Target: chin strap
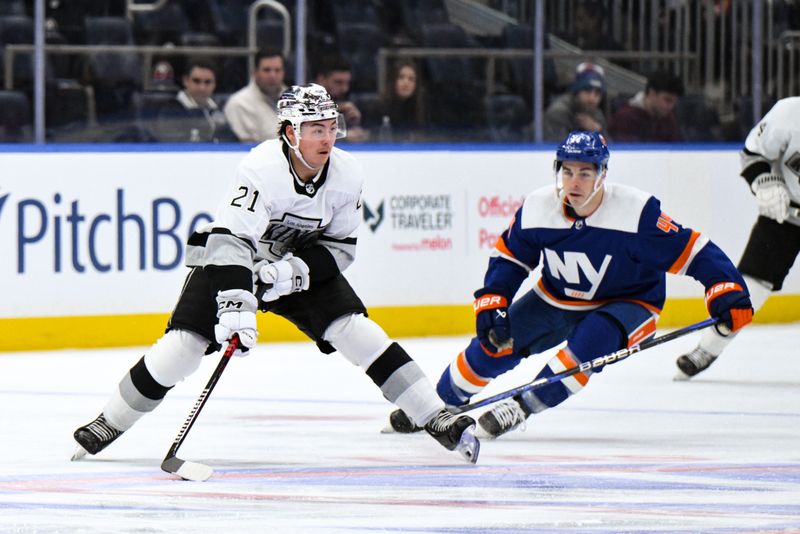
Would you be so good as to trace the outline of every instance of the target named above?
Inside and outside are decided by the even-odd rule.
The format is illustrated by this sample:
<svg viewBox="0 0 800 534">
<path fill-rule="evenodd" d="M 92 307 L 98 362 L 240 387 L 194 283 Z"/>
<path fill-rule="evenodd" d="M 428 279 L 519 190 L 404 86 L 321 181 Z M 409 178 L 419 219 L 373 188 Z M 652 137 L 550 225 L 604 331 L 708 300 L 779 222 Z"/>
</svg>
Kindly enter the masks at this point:
<svg viewBox="0 0 800 534">
<path fill-rule="evenodd" d="M 314 171 L 319 171 L 319 168 L 313 166 L 308 163 L 304 158 L 301 153 L 299 149 L 299 141 L 297 145 L 292 145 L 284 133 L 282 137 L 286 143 L 292 150 L 296 156 L 301 162 L 304 165 L 308 168 Z"/>
</svg>

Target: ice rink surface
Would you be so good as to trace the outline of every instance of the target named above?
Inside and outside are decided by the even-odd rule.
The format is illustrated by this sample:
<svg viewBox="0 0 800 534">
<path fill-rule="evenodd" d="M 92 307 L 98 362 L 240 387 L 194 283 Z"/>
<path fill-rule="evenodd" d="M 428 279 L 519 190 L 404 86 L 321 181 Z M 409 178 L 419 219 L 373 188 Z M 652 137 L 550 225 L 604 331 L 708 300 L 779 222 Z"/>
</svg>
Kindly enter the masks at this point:
<svg viewBox="0 0 800 534">
<path fill-rule="evenodd" d="M 232 360 L 180 451 L 180 457 L 213 465 L 215 473 L 207 482 L 185 482 L 160 471 L 159 464 L 218 361 L 219 354 L 206 357 L 199 371 L 172 391 L 161 406 L 99 455 L 71 463 L 73 429 L 96 417 L 110 392 L 144 348 L 0 354 L 0 393 L 3 438 L 0 442 L 0 533 L 276 533 L 447 532 L 451 533 L 650 532 L 800 532 L 800 324 L 747 328 L 711 369 L 692 382 L 673 382 L 675 356 L 695 345 L 697 333 L 639 353 L 593 377 L 587 389 L 561 406 L 528 419 L 527 429 L 484 443 L 478 465 L 468 465 L 425 435 L 380 434 L 392 407 L 363 373 L 338 355 L 323 356 L 310 344 L 260 344 L 251 356 Z M 446 364 L 466 344 L 467 338 L 427 338 L 400 341 L 435 381 Z M 484 390 L 487 395 L 528 381 L 547 360 L 549 353 L 531 358 Z"/>
</svg>

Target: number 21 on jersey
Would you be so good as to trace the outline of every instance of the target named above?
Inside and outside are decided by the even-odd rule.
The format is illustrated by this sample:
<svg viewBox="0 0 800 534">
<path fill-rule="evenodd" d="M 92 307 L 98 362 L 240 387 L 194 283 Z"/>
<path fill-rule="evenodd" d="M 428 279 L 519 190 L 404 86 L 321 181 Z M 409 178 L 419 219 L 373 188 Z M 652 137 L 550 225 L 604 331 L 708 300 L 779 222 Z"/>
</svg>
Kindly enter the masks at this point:
<svg viewBox="0 0 800 534">
<path fill-rule="evenodd" d="M 245 208 L 251 212 L 255 212 L 255 206 L 259 195 L 259 191 L 254 189 L 250 195 L 250 189 L 246 186 L 239 186 L 237 190 L 240 193 L 232 199 L 230 206 Z"/>
</svg>

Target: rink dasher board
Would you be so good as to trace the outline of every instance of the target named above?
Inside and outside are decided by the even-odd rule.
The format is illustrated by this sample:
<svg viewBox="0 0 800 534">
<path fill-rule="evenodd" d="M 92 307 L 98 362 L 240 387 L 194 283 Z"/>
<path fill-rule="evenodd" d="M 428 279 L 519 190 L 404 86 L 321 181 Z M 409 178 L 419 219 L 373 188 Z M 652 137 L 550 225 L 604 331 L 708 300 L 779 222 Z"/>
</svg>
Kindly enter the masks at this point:
<svg viewBox="0 0 800 534">
<path fill-rule="evenodd" d="M 191 150 L 176 145 L 144 150 L 139 147 L 97 148 L 0 151 L 0 237 L 8 253 L 0 266 L 0 289 L 6 297 L 0 311 L 0 328 L 17 333 L 0 341 L 0 350 L 45 349 L 72 346 L 106 346 L 148 343 L 161 332 L 188 270 L 183 265 L 186 238 L 195 227 L 209 221 L 245 151 L 201 146 Z M 359 147 L 353 152 L 366 171 L 363 199 L 365 221 L 360 231 L 357 261 L 346 274 L 372 313 L 395 336 L 462 334 L 473 328 L 469 304 L 473 290 L 480 286 L 490 250 L 529 191 L 552 182 L 552 150 L 546 147 L 493 150 L 480 149 L 384 150 Z M 755 203 L 739 173 L 738 148 L 725 146 L 691 149 L 613 149 L 608 178 L 651 192 L 661 199 L 664 211 L 677 221 L 707 234 L 737 262 L 756 216 Z M 668 303 L 660 323 L 663 327 L 681 325 L 703 319 L 702 287 L 691 279 L 668 276 Z M 800 275 L 794 270 L 786 281 L 781 297 L 772 299 L 758 316 L 761 321 L 800 321 Z M 274 340 L 302 339 L 287 322 L 265 317 L 262 324 Z"/>
</svg>

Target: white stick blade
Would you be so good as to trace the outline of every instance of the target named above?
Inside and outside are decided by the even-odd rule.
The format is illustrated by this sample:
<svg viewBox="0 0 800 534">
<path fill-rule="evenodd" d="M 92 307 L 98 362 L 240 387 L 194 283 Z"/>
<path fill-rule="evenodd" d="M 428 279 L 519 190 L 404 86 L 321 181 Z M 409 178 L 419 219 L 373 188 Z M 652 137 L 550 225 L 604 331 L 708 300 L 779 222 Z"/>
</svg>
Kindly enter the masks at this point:
<svg viewBox="0 0 800 534">
<path fill-rule="evenodd" d="M 193 481 L 205 481 L 209 479 L 213 473 L 213 469 L 206 465 L 200 463 L 183 460 L 174 456 L 164 460 L 161 465 L 162 470 L 168 473 L 175 474 L 186 480 Z"/>
</svg>

